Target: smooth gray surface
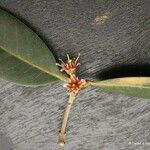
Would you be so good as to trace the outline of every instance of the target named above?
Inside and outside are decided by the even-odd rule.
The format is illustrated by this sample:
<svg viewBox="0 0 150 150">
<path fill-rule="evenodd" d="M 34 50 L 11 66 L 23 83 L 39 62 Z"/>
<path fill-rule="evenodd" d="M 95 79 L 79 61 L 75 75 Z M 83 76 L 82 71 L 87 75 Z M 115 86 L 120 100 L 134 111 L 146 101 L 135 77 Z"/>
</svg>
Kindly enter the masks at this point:
<svg viewBox="0 0 150 150">
<path fill-rule="evenodd" d="M 78 95 L 72 109 L 67 130 L 67 142 L 64 148 L 61 148 L 56 144 L 58 132 L 67 99 L 67 96 L 62 86 L 63 82 L 57 82 L 48 87 L 43 87 L 31 88 L 18 86 L 4 81 L 0 81 L 0 150 L 57 150 L 61 149 L 68 150 L 150 150 L 150 101 L 138 98 L 128 97 L 121 95 L 115 95 L 96 88 L 88 88 L 81 91 Z M 82 65 L 79 69 L 78 74 L 82 77 L 90 79 L 98 79 L 101 72 L 106 69 L 117 65 L 140 64 L 146 64 L 150 65 L 149 21 L 149 0 L 79 0 L 5 0 L 0 0 L 0 6 L 8 10 L 17 16 L 22 20 L 33 28 L 44 40 L 52 50 L 56 58 L 65 58 L 66 53 L 72 54 L 72 56 L 76 56 L 79 51 L 81 54 L 80 61 Z M 141 142 L 147 142 L 145 144 Z"/>
</svg>

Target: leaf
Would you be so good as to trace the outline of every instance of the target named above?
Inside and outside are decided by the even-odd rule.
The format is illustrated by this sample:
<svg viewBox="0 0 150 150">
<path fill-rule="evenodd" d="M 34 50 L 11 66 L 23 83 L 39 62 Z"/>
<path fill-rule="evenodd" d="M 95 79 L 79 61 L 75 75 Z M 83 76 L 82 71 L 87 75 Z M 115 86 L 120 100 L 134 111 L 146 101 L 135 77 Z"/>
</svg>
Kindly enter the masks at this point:
<svg viewBox="0 0 150 150">
<path fill-rule="evenodd" d="M 43 41 L 29 28 L 23 23 L 13 16 L 7 12 L 1 9 L 0 10 L 0 78 L 13 82 L 24 85 L 36 85 L 47 84 L 58 79 L 65 80 L 65 79 L 57 68 L 55 59 L 49 49 Z"/>
<path fill-rule="evenodd" d="M 150 99 L 150 77 L 122 77 L 124 78 L 119 78 L 106 80 L 95 82 L 91 82 L 88 84 L 95 86 L 97 86 L 103 89 L 107 89 L 106 90 L 114 92 L 119 93 L 126 95 L 138 97 L 149 99 Z"/>
</svg>

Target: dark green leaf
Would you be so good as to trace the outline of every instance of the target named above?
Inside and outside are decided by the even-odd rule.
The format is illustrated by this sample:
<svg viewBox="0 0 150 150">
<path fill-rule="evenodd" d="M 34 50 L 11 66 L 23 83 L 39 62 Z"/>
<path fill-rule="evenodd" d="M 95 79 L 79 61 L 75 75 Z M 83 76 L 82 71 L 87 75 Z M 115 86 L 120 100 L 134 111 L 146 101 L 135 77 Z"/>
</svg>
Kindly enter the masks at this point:
<svg viewBox="0 0 150 150">
<path fill-rule="evenodd" d="M 52 54 L 48 48 L 42 40 L 29 28 L 23 23 L 13 16 L 5 11 L 1 9 L 0 10 L 0 78 L 13 82 L 24 85 L 36 85 L 47 84 L 53 81 L 58 79 L 65 80 L 55 64 L 56 64 L 55 60 Z"/>
</svg>

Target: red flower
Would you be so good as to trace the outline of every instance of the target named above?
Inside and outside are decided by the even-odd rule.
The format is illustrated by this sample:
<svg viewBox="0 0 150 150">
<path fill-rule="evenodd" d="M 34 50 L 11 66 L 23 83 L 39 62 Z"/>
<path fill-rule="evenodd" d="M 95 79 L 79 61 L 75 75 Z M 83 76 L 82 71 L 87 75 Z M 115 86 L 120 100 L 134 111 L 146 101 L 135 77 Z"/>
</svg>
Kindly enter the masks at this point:
<svg viewBox="0 0 150 150">
<path fill-rule="evenodd" d="M 68 80 L 67 84 L 63 84 L 65 85 L 63 86 L 67 88 L 67 92 L 70 93 L 76 93 L 74 94 L 78 93 L 78 92 L 81 88 L 85 87 L 87 82 L 83 79 L 80 79 L 74 75 L 70 76 L 70 78 Z"/>
<path fill-rule="evenodd" d="M 56 65 L 61 67 L 60 71 L 63 72 L 64 70 L 67 74 L 71 75 L 75 74 L 76 68 L 81 64 L 77 62 L 80 56 L 80 54 L 77 55 L 79 56 L 75 59 L 76 58 L 70 59 L 68 53 L 67 55 L 67 59 L 68 57 L 67 63 L 64 63 L 63 60 L 59 59 L 62 63 L 60 64 L 56 63 Z"/>
</svg>

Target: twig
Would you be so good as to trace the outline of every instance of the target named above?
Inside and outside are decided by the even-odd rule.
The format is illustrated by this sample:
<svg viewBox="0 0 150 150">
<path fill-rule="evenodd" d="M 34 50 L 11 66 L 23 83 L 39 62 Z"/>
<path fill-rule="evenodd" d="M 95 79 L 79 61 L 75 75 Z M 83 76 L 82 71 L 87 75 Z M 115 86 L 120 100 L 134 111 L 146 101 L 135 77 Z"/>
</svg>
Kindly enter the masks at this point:
<svg viewBox="0 0 150 150">
<path fill-rule="evenodd" d="M 70 110 L 72 106 L 73 102 L 75 98 L 75 94 L 74 93 L 70 93 L 69 96 L 69 100 L 68 100 L 66 108 L 64 114 L 64 118 L 63 119 L 61 128 L 58 139 L 58 144 L 62 146 L 65 144 L 65 140 L 66 130 L 65 132 L 67 123 Z"/>
</svg>

